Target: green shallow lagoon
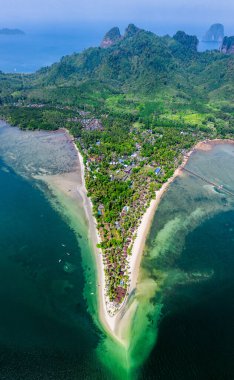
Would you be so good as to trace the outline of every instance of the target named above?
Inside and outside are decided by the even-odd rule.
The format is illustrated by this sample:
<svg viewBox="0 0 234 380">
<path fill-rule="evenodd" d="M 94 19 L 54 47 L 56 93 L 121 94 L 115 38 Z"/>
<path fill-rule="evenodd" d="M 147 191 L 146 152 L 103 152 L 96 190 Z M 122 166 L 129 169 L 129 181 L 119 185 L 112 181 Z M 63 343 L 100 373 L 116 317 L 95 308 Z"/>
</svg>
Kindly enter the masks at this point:
<svg viewBox="0 0 234 380">
<path fill-rule="evenodd" d="M 73 380 L 82 379 L 107 380 L 228 379 L 234 378 L 233 357 L 234 327 L 233 323 L 234 265 L 234 198 L 228 196 L 195 178 L 186 174 L 173 183 L 161 202 L 153 222 L 141 267 L 138 287 L 131 301 L 137 308 L 129 329 L 130 345 L 127 351 L 102 332 L 97 315 L 97 292 L 95 263 L 82 210 L 75 216 L 69 210 L 70 204 L 64 209 L 60 200 L 56 198 L 42 182 L 32 179 L 35 174 L 55 174 L 67 172 L 75 167 L 77 155 L 62 133 L 24 132 L 0 124 L 0 276 L 1 280 L 0 295 L 1 308 L 0 319 L 0 378 L 10 380 L 35 380 L 40 379 Z M 211 152 L 196 152 L 188 163 L 188 167 L 211 180 L 224 185 L 230 190 L 234 190 L 234 145 L 217 145 Z"/>
<path fill-rule="evenodd" d="M 139 309 L 144 309 L 144 314 L 148 314 L 148 321 L 143 327 L 145 341 L 144 346 L 152 351 L 141 370 L 140 379 L 184 380 L 189 379 L 234 379 L 234 368 L 233 364 L 234 354 L 233 342 L 234 338 L 234 326 L 233 322 L 234 310 L 234 198 L 190 175 L 185 174 L 175 180 L 164 197 L 155 216 L 149 236 L 141 268 L 140 281 L 138 293 L 142 300 Z M 210 152 L 200 151 L 193 154 L 187 166 L 192 171 L 234 192 L 234 145 L 223 144 L 215 146 Z M 155 285 L 154 295 L 149 294 L 149 288 Z"/>
</svg>

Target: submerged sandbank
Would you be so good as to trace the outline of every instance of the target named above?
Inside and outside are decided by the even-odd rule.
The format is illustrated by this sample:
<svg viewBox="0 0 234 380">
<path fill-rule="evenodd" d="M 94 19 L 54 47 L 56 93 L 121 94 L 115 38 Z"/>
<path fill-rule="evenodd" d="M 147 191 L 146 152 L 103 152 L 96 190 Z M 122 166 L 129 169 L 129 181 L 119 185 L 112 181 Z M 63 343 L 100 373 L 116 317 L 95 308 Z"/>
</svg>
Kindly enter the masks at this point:
<svg viewBox="0 0 234 380">
<path fill-rule="evenodd" d="M 110 317 L 107 311 L 105 301 L 105 282 L 104 267 L 102 259 L 101 250 L 97 246 L 100 240 L 96 226 L 96 221 L 92 212 L 92 204 L 87 195 L 87 191 L 85 185 L 83 158 L 77 148 L 77 158 L 76 167 L 70 172 L 52 175 L 40 175 L 35 176 L 36 179 L 41 180 L 47 184 L 50 190 L 59 200 L 63 207 L 69 208 L 69 214 L 73 216 L 73 220 L 77 218 L 77 214 L 83 213 L 83 219 L 88 227 L 89 235 L 88 237 L 91 242 L 95 258 L 98 276 L 98 281 L 97 285 L 98 289 L 99 317 L 102 325 L 106 332 L 113 335 L 114 329 L 114 319 Z M 67 133 L 67 137 L 70 142 L 70 137 Z"/>
</svg>

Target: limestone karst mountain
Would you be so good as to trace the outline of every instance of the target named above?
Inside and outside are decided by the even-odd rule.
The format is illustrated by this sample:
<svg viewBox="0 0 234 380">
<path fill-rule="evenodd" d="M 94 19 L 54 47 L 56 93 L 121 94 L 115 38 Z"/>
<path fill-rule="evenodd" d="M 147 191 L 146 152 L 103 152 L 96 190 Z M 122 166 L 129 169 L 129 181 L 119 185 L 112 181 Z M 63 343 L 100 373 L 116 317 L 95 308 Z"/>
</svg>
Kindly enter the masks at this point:
<svg viewBox="0 0 234 380">
<path fill-rule="evenodd" d="M 222 24 L 216 23 L 217 24 L 213 24 L 206 33 L 204 37 L 203 38 L 203 42 L 222 42 L 224 37 L 224 27 Z"/>
<path fill-rule="evenodd" d="M 114 27 L 108 31 L 104 37 L 102 42 L 101 45 L 102 48 L 107 48 L 111 46 L 117 42 L 122 38 L 121 35 L 120 31 L 118 27 Z"/>
<path fill-rule="evenodd" d="M 234 54 L 234 36 L 229 36 L 231 37 L 224 37 L 223 43 L 222 44 L 221 51 L 226 54 Z"/>
</svg>

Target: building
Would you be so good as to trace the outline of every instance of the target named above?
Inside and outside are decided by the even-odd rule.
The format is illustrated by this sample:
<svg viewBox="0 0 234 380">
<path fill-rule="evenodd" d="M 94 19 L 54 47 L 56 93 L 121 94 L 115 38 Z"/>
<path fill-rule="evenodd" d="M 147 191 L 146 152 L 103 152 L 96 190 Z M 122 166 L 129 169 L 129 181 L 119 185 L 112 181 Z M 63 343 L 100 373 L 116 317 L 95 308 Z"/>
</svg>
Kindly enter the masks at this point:
<svg viewBox="0 0 234 380">
<path fill-rule="evenodd" d="M 129 210 L 129 206 L 124 206 L 123 210 L 122 211 L 122 212 L 127 213 Z"/>
<path fill-rule="evenodd" d="M 157 169 L 156 167 L 155 174 L 158 175 L 159 175 L 161 171 L 161 168 L 159 166 Z"/>
<path fill-rule="evenodd" d="M 104 216 L 104 210 L 105 208 L 103 204 L 100 204 L 98 207 L 98 215 L 102 216 L 103 214 Z"/>
</svg>

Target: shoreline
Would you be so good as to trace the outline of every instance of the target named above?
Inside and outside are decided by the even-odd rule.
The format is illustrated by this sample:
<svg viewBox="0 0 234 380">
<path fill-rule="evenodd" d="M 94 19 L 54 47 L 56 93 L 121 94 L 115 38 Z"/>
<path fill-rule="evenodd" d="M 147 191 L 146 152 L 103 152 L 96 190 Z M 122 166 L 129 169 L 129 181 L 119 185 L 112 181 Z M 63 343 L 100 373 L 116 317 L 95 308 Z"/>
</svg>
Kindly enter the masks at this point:
<svg viewBox="0 0 234 380">
<path fill-rule="evenodd" d="M 207 151 L 211 149 L 214 145 L 224 143 L 234 144 L 234 140 L 228 139 L 216 139 L 214 140 L 207 140 L 201 141 L 194 145 L 188 152 L 184 154 L 182 163 L 179 166 L 175 171 L 172 177 L 169 178 L 156 193 L 156 199 L 151 200 L 150 205 L 144 214 L 137 229 L 137 236 L 133 245 L 132 252 L 129 261 L 131 275 L 129 288 L 128 289 L 129 296 L 127 296 L 122 305 L 115 315 L 111 317 L 106 309 L 104 291 L 100 298 L 103 304 L 99 305 L 99 315 L 101 320 L 115 339 L 116 339 L 122 344 L 126 346 L 126 343 L 120 331 L 125 331 L 134 310 L 133 306 L 132 314 L 128 308 L 128 301 L 132 293 L 136 288 L 141 261 L 144 250 L 146 240 L 148 236 L 152 223 L 154 217 L 161 200 L 172 182 L 183 173 L 182 169 L 185 167 L 192 154 L 200 150 Z M 104 265 L 102 261 L 102 257 L 99 257 L 103 270 L 101 276 L 103 282 L 102 287 L 104 290 L 105 286 L 105 279 L 103 275 L 104 271 Z M 98 231 L 96 231 L 97 235 Z"/>
<path fill-rule="evenodd" d="M 105 276 L 103 258 L 101 249 L 96 247 L 100 241 L 100 237 L 97 228 L 97 222 L 93 214 L 93 208 L 91 199 L 87 195 L 87 191 L 85 183 L 85 166 L 83 160 L 83 156 L 76 145 L 74 140 L 67 130 L 63 129 L 66 134 L 69 141 L 72 141 L 77 152 L 77 170 L 73 174 L 73 179 L 71 183 L 68 181 L 73 172 L 52 176 L 54 181 L 45 181 L 58 188 L 69 197 L 75 197 L 74 192 L 75 191 L 80 204 L 83 209 L 88 225 L 89 236 L 95 257 L 97 276 L 98 298 L 98 310 L 99 320 L 104 330 L 122 345 L 127 347 L 128 343 L 124 333 L 128 326 L 135 309 L 128 304 L 131 295 L 136 288 L 141 261 L 146 241 L 156 212 L 162 198 L 171 184 L 178 176 L 182 175 L 182 170 L 185 166 L 193 153 L 200 150 L 207 151 L 211 149 L 214 145 L 222 143 L 229 143 L 234 144 L 234 140 L 224 139 L 207 140 L 199 142 L 188 152 L 184 154 L 182 162 L 171 177 L 162 186 L 156 193 L 156 199 L 151 200 L 150 205 L 145 212 L 137 229 L 136 238 L 134 242 L 131 255 L 128 260 L 130 268 L 130 281 L 128 289 L 128 295 L 117 312 L 112 317 L 108 312 L 106 304 L 105 287 Z M 68 189 L 68 184 L 73 187 L 72 191 Z M 56 183 L 56 177 L 60 179 Z M 46 180 L 46 176 L 42 176 L 42 177 Z"/>
<path fill-rule="evenodd" d="M 97 223 L 92 211 L 93 209 L 91 199 L 87 195 L 87 190 L 85 184 L 85 168 L 82 156 L 78 148 L 75 144 L 81 169 L 81 178 L 83 186 L 84 192 L 83 204 L 86 209 L 85 212 L 89 225 L 89 232 L 92 243 L 93 250 L 95 255 L 95 259 L 97 267 L 98 298 L 98 302 L 99 318 L 104 328 L 109 334 L 113 335 L 114 329 L 115 327 L 113 318 L 108 314 L 106 306 L 105 287 L 105 278 L 104 265 L 102 257 L 102 252 L 100 248 L 97 248 L 97 244 L 101 242 L 97 228 Z"/>
<path fill-rule="evenodd" d="M 72 221 L 74 227 L 76 227 L 75 223 L 80 217 L 81 228 L 84 228 L 84 232 L 89 241 L 92 253 L 90 260 L 94 261 L 96 276 L 97 299 L 96 301 L 99 325 L 113 340 L 117 341 L 127 349 L 129 343 L 128 334 L 132 319 L 135 314 L 137 303 L 134 294 L 137 286 L 140 267 L 146 241 L 154 218 L 158 207 L 163 197 L 170 185 L 178 176 L 182 175 L 183 169 L 194 152 L 199 151 L 210 151 L 215 145 L 222 144 L 234 144 L 234 140 L 230 139 L 217 139 L 201 141 L 197 143 L 187 152 L 182 155 L 182 162 L 175 170 L 173 176 L 168 179 L 156 193 L 156 199 L 152 199 L 149 206 L 139 220 L 139 224 L 136 230 L 136 238 L 132 247 L 132 253 L 127 257 L 127 261 L 130 268 L 129 279 L 129 283 L 126 296 L 122 303 L 113 316 L 108 311 L 108 297 L 106 296 L 105 267 L 103 260 L 102 250 L 96 246 L 101 241 L 97 226 L 97 222 L 93 213 L 93 207 L 91 199 L 88 196 L 85 181 L 85 167 L 83 157 L 76 144 L 73 136 L 65 128 L 61 128 L 53 132 L 41 131 L 45 134 L 63 134 L 62 139 L 67 142 L 68 149 L 73 151 L 74 162 L 71 166 L 70 158 L 66 171 L 55 174 L 48 174 L 42 173 L 34 176 L 34 178 L 44 181 L 48 186 L 53 194 L 60 200 L 61 211 L 67 209 Z M 3 121 L 4 125 L 9 125 Z"/>
<path fill-rule="evenodd" d="M 191 156 L 191 155 L 197 151 L 210 151 L 214 145 L 221 144 L 234 144 L 234 140 L 228 139 L 215 139 L 213 140 L 207 140 L 201 141 L 194 145 L 188 152 L 184 154 L 182 163 L 178 167 L 175 171 L 172 177 L 169 178 L 156 193 L 156 199 L 151 200 L 150 205 L 143 216 L 140 224 L 137 230 L 137 236 L 132 249 L 131 261 L 130 265 L 132 277 L 131 282 L 129 289 L 129 294 L 136 288 L 137 282 L 140 266 L 141 260 L 143 253 L 147 237 L 149 233 L 152 223 L 154 217 L 162 198 L 168 189 L 171 183 L 173 183 L 176 178 L 182 175 L 184 166 L 185 167 Z"/>
<path fill-rule="evenodd" d="M 121 332 L 117 331 L 119 322 L 124 325 L 128 322 L 124 320 L 124 316 L 130 314 L 126 312 L 121 317 L 123 306 L 127 304 L 129 296 L 126 298 L 121 307 L 114 316 L 110 316 L 107 310 L 106 304 L 105 287 L 105 279 L 104 266 L 101 249 L 96 246 L 100 241 L 99 233 L 96 227 L 97 223 L 92 213 L 92 202 L 87 196 L 87 192 L 85 184 L 85 168 L 82 155 L 74 142 L 76 148 L 81 169 L 81 173 L 84 195 L 85 196 L 83 204 L 85 208 L 86 217 L 88 218 L 90 237 L 91 239 L 97 265 L 98 283 L 98 298 L 99 318 L 105 330 L 121 343 L 125 345 L 124 341 L 121 337 Z M 156 199 L 152 200 L 149 207 L 146 211 L 137 230 L 137 237 L 134 243 L 129 262 L 130 266 L 131 277 L 128 291 L 129 295 L 136 287 L 139 270 L 146 239 L 151 226 L 154 215 L 163 195 L 168 187 L 181 172 L 181 166 L 185 166 L 190 156 L 194 152 L 194 148 L 185 156 L 182 164 L 176 170 L 174 174 L 156 193 Z"/>
</svg>

